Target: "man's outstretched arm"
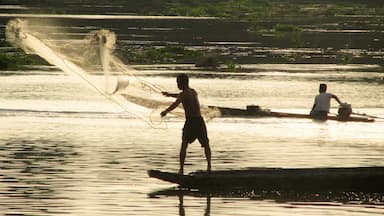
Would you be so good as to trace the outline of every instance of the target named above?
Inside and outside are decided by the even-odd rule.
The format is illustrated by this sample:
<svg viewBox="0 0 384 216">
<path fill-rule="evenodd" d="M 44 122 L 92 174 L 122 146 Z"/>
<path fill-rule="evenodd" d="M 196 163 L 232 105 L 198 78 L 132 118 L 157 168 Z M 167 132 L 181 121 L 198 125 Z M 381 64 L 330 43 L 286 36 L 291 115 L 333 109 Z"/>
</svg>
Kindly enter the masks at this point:
<svg viewBox="0 0 384 216">
<path fill-rule="evenodd" d="M 181 102 L 181 98 L 179 97 L 178 97 L 175 102 L 170 105 L 166 110 L 162 111 L 160 115 L 163 117 L 169 112 L 175 109 Z"/>
<path fill-rule="evenodd" d="M 171 93 L 167 92 L 163 91 L 165 92 L 160 92 L 165 96 L 169 97 L 173 97 L 177 98 L 179 94 L 180 93 Z"/>
</svg>

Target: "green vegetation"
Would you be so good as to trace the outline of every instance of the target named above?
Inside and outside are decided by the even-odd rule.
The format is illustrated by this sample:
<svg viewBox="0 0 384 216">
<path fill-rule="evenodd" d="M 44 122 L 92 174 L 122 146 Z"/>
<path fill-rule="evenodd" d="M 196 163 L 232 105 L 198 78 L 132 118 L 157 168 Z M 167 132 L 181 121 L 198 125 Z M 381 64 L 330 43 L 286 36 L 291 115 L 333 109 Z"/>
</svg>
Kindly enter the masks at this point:
<svg viewBox="0 0 384 216">
<path fill-rule="evenodd" d="M 270 41 L 276 44 L 276 47 L 301 48 L 305 46 L 305 30 L 310 25 L 315 25 L 326 19 L 330 23 L 348 16 L 369 17 L 372 22 L 379 26 L 372 25 L 365 27 L 380 32 L 384 24 L 384 5 L 381 0 L 307 0 L 297 0 L 293 1 L 283 0 L 155 0 L 138 1 L 134 0 L 99 0 L 96 4 L 94 0 L 66 1 L 61 2 L 54 0 L 35 1 L 13 0 L 31 7 L 30 13 L 76 14 L 87 13 L 81 5 L 103 5 L 107 2 L 111 9 L 100 7 L 92 8 L 91 13 L 100 14 L 124 14 L 151 15 L 182 16 L 211 17 L 221 18 L 225 20 L 240 22 L 246 26 L 249 37 L 253 37 L 257 40 L 266 35 L 274 38 Z M 203 67 L 217 68 L 222 62 L 228 71 L 238 71 L 242 68 L 233 62 L 233 56 L 229 56 L 225 59 L 207 51 L 189 49 L 181 45 L 171 45 L 163 47 L 151 46 L 130 47 L 116 46 L 120 48 L 116 52 L 119 56 L 131 63 L 140 64 L 181 63 L 191 63 Z M 45 63 L 32 55 L 16 53 L 1 53 L 0 58 L 0 69 L 14 69 L 25 68 L 24 65 L 43 64 Z M 284 56 L 273 56 L 273 61 L 281 63 L 290 62 L 308 62 L 310 58 L 306 59 L 307 54 L 291 53 Z M 339 50 L 346 47 L 338 47 L 330 54 L 335 56 L 334 63 L 351 63 L 358 62 L 353 54 L 340 54 Z M 4 40 L 0 40 L 0 48 L 9 46 Z M 361 58 L 369 59 L 368 53 Z M 349 23 L 340 23 L 340 28 Z M 322 61 L 320 56 L 317 61 Z M 317 44 L 311 44 L 312 48 Z M 311 36 L 316 37 L 314 32 Z M 329 47 L 318 47 L 325 49 Z"/>
<path fill-rule="evenodd" d="M 42 65 L 47 63 L 36 55 L 31 55 L 27 54 L 21 50 L 12 48 L 12 52 L 10 51 L 6 51 L 6 49 L 12 46 L 5 40 L 4 39 L 0 39 L 0 49 L 2 48 L 1 52 L 0 53 L 0 70 L 19 70 L 26 69 L 31 65 Z"/>
<path fill-rule="evenodd" d="M 302 44 L 301 36 L 302 30 L 300 27 L 294 25 L 288 24 L 279 24 L 279 23 L 275 25 L 273 30 L 277 39 L 287 40 L 291 43 L 298 47 L 300 47 Z"/>
<path fill-rule="evenodd" d="M 187 49 L 186 47 L 180 46 L 169 45 L 164 47 L 141 47 L 121 48 L 117 50 L 116 54 L 126 61 L 133 64 L 195 64 L 196 67 L 198 67 L 215 70 L 220 66 L 221 62 L 219 58 L 215 53 L 211 53 L 206 51 L 198 50 Z M 240 66 L 232 62 L 234 61 L 227 61 L 224 65 L 226 66 L 225 70 L 233 72 L 239 70 Z"/>
<path fill-rule="evenodd" d="M 104 14 L 112 13 L 119 14 L 124 13 L 142 15 L 169 15 L 192 16 L 211 16 L 227 18 L 246 21 L 252 21 L 254 18 L 279 16 L 293 14 L 297 12 L 305 13 L 315 15 L 321 14 L 330 16 L 339 15 L 368 15 L 383 14 L 383 7 L 382 0 L 297 0 L 293 1 L 285 0 L 212 0 L 208 1 L 204 0 L 147 0 L 143 1 L 131 0 L 100 0 L 96 1 L 92 0 L 70 1 L 44 0 L 37 1 L 15 0 L 4 0 L 16 4 L 22 4 L 30 8 L 31 13 L 77 14 L 84 12 L 84 5 L 91 5 L 96 6 L 87 13 Z M 103 7 L 105 5 L 109 5 L 110 9 Z"/>
<path fill-rule="evenodd" d="M 196 61 L 195 66 L 200 67 L 212 69 L 217 69 L 217 68 L 220 64 L 218 58 L 213 55 L 204 55 L 204 56 L 200 58 Z"/>
<path fill-rule="evenodd" d="M 152 8 L 148 10 L 142 10 L 141 13 L 145 15 L 191 16 L 204 16 L 216 17 L 243 23 L 247 26 L 248 33 L 256 38 L 260 38 L 263 34 L 274 36 L 276 44 L 280 44 L 284 47 L 301 48 L 306 46 L 304 38 L 304 28 L 308 28 L 308 25 L 313 23 L 315 25 L 325 20 L 333 20 L 331 22 L 342 19 L 349 16 L 370 17 L 375 17 L 381 29 L 384 22 L 384 6 L 381 1 L 377 0 L 366 1 L 362 0 L 312 0 L 308 1 L 302 0 L 291 1 L 283 0 L 214 0 L 210 1 L 200 0 L 160 0 L 158 4 L 159 8 Z M 316 61 L 326 63 L 325 58 L 319 57 L 315 57 L 317 60 L 305 53 L 292 53 L 285 56 L 278 56 L 274 57 L 273 62 L 287 63 L 304 62 Z M 352 55 L 340 55 L 340 52 L 335 52 L 336 57 L 329 60 L 333 63 L 352 63 L 362 61 L 357 59 Z M 238 71 L 242 68 L 235 65 L 230 55 L 227 59 L 220 59 L 228 71 Z M 207 59 L 203 57 L 211 54 L 204 53 L 202 59 L 197 59 L 196 65 L 218 65 L 219 60 L 211 58 Z M 184 62 L 180 57 L 176 62 L 181 62 L 188 63 L 191 58 Z M 150 59 L 153 55 L 148 56 Z M 164 62 L 169 63 L 169 61 L 162 61 Z"/>
<path fill-rule="evenodd" d="M 18 70 L 25 69 L 30 65 L 39 65 L 46 64 L 46 63 L 36 56 L 29 55 L 25 54 L 22 52 L 16 52 L 12 53 L 0 53 L 0 69 L 3 70 Z"/>
<path fill-rule="evenodd" d="M 294 15 L 298 13 L 309 15 L 324 15 L 328 16 L 347 15 L 372 15 L 383 14 L 384 6 L 380 0 L 372 0 L 368 1 L 360 0 L 353 0 L 349 1 L 341 0 L 311 0 L 307 1 L 303 0 L 292 1 L 282 0 L 213 0 L 209 1 L 203 0 L 152 0 L 150 4 L 142 5 L 139 14 L 150 15 L 193 16 L 211 16 L 250 22 L 265 18 L 287 16 Z M 140 3 L 133 3 L 132 0 L 126 0 L 125 3 L 131 5 Z M 152 4 L 154 7 L 148 6 Z"/>
<path fill-rule="evenodd" d="M 271 8 L 272 4 L 266 0 L 220 0 L 212 1 L 197 0 L 193 1 L 168 1 L 167 6 L 163 12 L 164 15 L 192 16 L 209 16 L 246 21 L 253 19 L 252 17 L 258 17 L 266 14 L 265 9 Z"/>
<path fill-rule="evenodd" d="M 194 62 L 205 54 L 201 51 L 188 49 L 182 46 L 173 46 L 169 46 L 161 47 L 141 47 L 121 49 L 117 53 L 121 53 L 121 57 L 129 62 L 133 63 L 146 64 L 171 63 L 196 63 Z"/>
<path fill-rule="evenodd" d="M 242 70 L 241 66 L 232 61 L 227 61 L 225 64 L 226 68 L 224 70 L 227 72 L 240 72 Z"/>
</svg>

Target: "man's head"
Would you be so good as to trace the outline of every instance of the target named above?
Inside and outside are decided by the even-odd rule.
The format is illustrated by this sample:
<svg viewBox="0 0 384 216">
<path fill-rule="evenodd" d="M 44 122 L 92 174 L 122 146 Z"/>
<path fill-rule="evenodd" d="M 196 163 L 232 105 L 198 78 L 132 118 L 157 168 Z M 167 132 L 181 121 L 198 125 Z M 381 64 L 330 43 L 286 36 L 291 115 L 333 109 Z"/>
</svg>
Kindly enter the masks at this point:
<svg viewBox="0 0 384 216">
<path fill-rule="evenodd" d="M 187 75 L 185 74 L 179 74 L 177 77 L 177 84 L 179 89 L 181 90 L 185 89 L 189 87 L 189 79 Z"/>
<path fill-rule="evenodd" d="M 319 92 L 322 93 L 323 93 L 327 91 L 327 85 L 325 83 L 321 83 L 319 87 Z"/>
</svg>

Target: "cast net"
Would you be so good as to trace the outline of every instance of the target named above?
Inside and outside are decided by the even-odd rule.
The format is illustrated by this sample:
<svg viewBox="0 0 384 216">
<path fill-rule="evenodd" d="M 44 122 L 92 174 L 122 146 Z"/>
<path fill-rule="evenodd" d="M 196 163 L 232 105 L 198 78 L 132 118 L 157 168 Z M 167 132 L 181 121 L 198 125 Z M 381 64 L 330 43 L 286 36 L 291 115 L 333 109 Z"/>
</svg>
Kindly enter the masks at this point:
<svg viewBox="0 0 384 216">
<path fill-rule="evenodd" d="M 6 39 L 16 46 L 20 47 L 28 53 L 33 53 L 38 55 L 67 74 L 78 78 L 86 85 L 90 86 L 107 99 L 113 102 L 119 106 L 125 111 L 147 122 L 152 126 L 161 124 L 160 112 L 166 108 L 174 99 L 164 97 L 161 93 L 163 89 L 161 86 L 151 83 L 140 77 L 140 72 L 134 69 L 120 60 L 114 53 L 116 42 L 116 36 L 113 32 L 103 29 L 89 32 L 83 39 L 52 39 L 46 29 L 39 28 L 40 24 L 29 21 L 20 19 L 10 20 L 6 27 Z M 202 114 L 208 119 L 219 116 L 219 111 L 202 105 Z M 182 117 L 184 112 L 181 108 L 177 108 L 170 114 L 174 117 Z M 51 28 L 50 31 L 58 33 L 60 30 Z"/>
</svg>

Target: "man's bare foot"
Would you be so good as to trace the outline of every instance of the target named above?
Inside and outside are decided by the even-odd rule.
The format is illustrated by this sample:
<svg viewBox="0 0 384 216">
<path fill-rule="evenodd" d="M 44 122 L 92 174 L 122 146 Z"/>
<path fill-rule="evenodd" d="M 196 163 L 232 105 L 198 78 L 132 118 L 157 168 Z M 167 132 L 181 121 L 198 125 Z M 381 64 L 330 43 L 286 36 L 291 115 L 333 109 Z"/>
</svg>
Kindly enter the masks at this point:
<svg viewBox="0 0 384 216">
<path fill-rule="evenodd" d="M 207 169 L 207 173 L 211 173 L 211 166 L 208 166 Z"/>
</svg>

